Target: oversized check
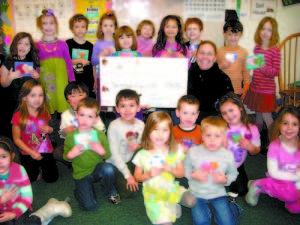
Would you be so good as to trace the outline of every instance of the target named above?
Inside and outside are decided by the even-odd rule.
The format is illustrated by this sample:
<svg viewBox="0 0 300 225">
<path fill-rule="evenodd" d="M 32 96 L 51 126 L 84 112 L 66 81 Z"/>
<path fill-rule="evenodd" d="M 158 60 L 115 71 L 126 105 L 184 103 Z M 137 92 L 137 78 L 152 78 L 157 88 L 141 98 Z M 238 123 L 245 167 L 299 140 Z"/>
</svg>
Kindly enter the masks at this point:
<svg viewBox="0 0 300 225">
<path fill-rule="evenodd" d="M 149 105 L 150 107 L 171 108 L 176 108 L 178 99 L 187 93 L 188 59 L 184 58 L 162 58 L 140 57 L 100 57 L 100 84 L 101 106 L 115 106 L 115 99 L 118 92 L 122 89 L 132 89 L 141 95 L 141 105 Z"/>
</svg>

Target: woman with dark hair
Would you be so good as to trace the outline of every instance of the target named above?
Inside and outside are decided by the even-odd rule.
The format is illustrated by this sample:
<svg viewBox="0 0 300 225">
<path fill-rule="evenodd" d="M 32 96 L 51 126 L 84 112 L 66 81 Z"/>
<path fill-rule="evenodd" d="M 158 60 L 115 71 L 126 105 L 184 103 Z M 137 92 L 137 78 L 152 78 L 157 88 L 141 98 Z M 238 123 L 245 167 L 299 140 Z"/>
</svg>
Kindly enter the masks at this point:
<svg viewBox="0 0 300 225">
<path fill-rule="evenodd" d="M 189 68 L 188 75 L 188 86 L 187 90 L 188 94 L 193 95 L 199 100 L 200 104 L 200 112 L 197 121 L 200 125 L 201 120 L 208 116 L 217 115 L 215 104 L 222 96 L 228 92 L 234 91 L 230 78 L 221 70 L 216 62 L 216 58 L 217 50 L 216 45 L 211 41 L 202 41 L 199 45 L 196 54 L 196 62 L 192 63 L 191 67 Z"/>
</svg>

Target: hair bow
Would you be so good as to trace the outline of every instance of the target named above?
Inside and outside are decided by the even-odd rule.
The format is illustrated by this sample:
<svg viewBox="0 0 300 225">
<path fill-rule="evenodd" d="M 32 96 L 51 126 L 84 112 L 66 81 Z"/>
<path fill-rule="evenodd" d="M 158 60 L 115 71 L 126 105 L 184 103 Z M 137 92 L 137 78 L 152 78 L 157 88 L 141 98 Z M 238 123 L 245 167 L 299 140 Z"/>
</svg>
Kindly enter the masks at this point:
<svg viewBox="0 0 300 225">
<path fill-rule="evenodd" d="M 53 9 L 48 9 L 46 13 L 46 16 L 49 16 L 54 15 L 55 17 L 55 13 Z"/>
</svg>

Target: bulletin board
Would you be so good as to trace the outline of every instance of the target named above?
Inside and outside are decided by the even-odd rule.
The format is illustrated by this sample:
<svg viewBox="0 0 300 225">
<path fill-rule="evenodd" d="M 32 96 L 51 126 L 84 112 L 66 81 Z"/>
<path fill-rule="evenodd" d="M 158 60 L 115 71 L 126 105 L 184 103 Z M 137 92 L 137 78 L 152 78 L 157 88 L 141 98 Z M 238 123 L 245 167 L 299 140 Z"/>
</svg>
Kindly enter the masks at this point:
<svg viewBox="0 0 300 225">
<path fill-rule="evenodd" d="M 53 9 L 58 20 L 59 26 L 59 33 L 58 35 L 60 39 L 67 39 L 72 37 L 73 35 L 69 29 L 69 20 L 75 13 L 80 13 L 89 18 L 89 29 L 85 38 L 93 43 L 97 40 L 95 35 L 100 16 L 108 10 L 112 8 L 112 0 L 1 0 L 0 5 L 1 12 L 0 23 L 0 53 L 5 54 L 9 54 L 9 46 L 15 34 L 19 32 L 29 32 L 35 40 L 40 40 L 41 36 L 41 33 L 36 26 L 36 18 L 41 15 L 42 10 L 45 8 Z"/>
</svg>

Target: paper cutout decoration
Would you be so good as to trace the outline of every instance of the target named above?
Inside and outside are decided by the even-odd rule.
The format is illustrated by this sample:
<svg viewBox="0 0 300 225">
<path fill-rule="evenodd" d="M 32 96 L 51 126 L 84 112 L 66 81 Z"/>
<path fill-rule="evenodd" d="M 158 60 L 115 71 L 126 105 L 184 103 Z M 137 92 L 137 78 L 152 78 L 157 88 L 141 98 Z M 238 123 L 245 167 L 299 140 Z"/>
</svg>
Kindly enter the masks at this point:
<svg viewBox="0 0 300 225">
<path fill-rule="evenodd" d="M 256 55 L 248 56 L 246 59 L 246 65 L 248 70 L 250 70 L 254 69 L 259 68 L 263 65 L 264 65 L 264 56 L 263 54 L 260 54 Z"/>
</svg>

